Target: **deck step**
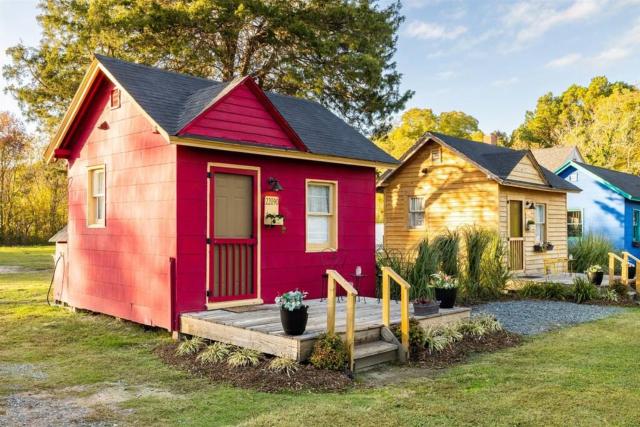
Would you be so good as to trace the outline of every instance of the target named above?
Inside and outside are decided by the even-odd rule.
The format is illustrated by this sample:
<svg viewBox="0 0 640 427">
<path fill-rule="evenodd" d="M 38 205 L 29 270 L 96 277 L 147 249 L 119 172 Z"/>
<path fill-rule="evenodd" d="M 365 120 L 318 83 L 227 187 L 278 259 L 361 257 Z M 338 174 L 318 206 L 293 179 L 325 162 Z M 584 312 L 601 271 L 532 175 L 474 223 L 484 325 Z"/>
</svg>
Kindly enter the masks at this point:
<svg viewBox="0 0 640 427">
<path fill-rule="evenodd" d="M 355 346 L 354 357 L 354 371 L 359 372 L 373 367 L 377 365 L 397 360 L 398 345 L 380 340 L 357 345 Z"/>
</svg>

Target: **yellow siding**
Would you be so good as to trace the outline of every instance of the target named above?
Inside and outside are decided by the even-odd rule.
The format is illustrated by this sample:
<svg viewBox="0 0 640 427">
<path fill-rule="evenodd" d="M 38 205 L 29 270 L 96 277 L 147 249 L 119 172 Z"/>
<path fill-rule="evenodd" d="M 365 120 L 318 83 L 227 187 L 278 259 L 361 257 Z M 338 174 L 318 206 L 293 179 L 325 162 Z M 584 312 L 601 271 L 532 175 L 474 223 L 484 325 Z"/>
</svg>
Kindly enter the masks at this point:
<svg viewBox="0 0 640 427">
<path fill-rule="evenodd" d="M 537 168 L 533 164 L 531 160 L 528 156 L 525 156 L 514 168 L 509 175 L 507 179 L 532 183 L 539 184 L 546 184 L 545 180 L 541 176 Z"/>
<path fill-rule="evenodd" d="M 466 225 L 475 225 L 493 228 L 498 228 L 498 184 L 470 163 L 443 147 L 441 162 L 431 163 L 431 150 L 437 147 L 437 143 L 429 142 L 393 175 L 384 190 L 384 222 L 385 226 L 384 241 L 385 247 L 405 251 L 411 249 L 427 235 L 434 236 L 442 233 L 449 229 L 454 229 Z M 409 196 L 425 196 L 425 229 L 413 230 L 408 227 L 408 215 Z M 421 171 L 426 168 L 428 169 L 426 175 Z"/>
<path fill-rule="evenodd" d="M 568 257 L 567 236 L 567 213 L 566 194 L 553 192 L 523 189 L 505 186 L 500 186 L 499 194 L 500 218 L 500 233 L 506 240 L 508 236 L 508 200 L 512 199 L 523 200 L 525 204 L 529 201 L 536 203 L 546 204 L 547 214 L 547 240 L 554 245 L 554 249 L 543 253 L 535 253 L 532 248 L 535 243 L 535 226 L 527 231 L 526 224 L 528 220 L 534 220 L 534 210 L 524 208 L 524 220 L 525 224 L 524 235 L 524 267 L 527 274 L 543 274 L 543 259 L 564 257 Z"/>
</svg>

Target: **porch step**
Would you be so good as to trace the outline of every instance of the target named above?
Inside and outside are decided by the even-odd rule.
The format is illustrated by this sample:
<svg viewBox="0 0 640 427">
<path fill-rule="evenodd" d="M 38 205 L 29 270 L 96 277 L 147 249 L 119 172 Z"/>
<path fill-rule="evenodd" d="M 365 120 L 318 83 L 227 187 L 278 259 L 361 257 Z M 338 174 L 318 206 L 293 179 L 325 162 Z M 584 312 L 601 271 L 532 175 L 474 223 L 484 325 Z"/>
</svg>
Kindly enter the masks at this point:
<svg viewBox="0 0 640 427">
<path fill-rule="evenodd" d="M 354 371 L 359 372 L 373 367 L 377 365 L 397 360 L 398 345 L 380 340 L 357 345 L 356 344 L 354 351 Z"/>
</svg>

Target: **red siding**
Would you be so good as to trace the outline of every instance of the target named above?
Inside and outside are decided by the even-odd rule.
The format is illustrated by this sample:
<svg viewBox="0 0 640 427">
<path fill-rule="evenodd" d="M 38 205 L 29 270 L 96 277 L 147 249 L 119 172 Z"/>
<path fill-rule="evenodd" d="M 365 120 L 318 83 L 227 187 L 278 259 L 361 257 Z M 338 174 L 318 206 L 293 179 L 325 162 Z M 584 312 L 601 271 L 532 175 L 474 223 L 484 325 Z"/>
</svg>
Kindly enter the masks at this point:
<svg viewBox="0 0 640 427">
<path fill-rule="evenodd" d="M 261 167 L 261 192 L 268 191 L 267 179 L 272 176 L 278 179 L 285 190 L 278 193 L 280 197 L 280 211 L 285 217 L 286 232 L 282 232 L 280 227 L 267 228 L 261 225 L 261 281 L 262 297 L 266 303 L 271 303 L 278 293 L 297 288 L 308 291 L 312 299 L 325 295 L 326 283 L 322 278 L 323 272 L 329 267 L 326 263 L 326 254 L 305 252 L 305 179 L 338 180 L 339 250 L 346 263 L 339 270 L 349 281 L 357 265 L 361 266 L 366 277 L 361 283 L 361 294 L 373 296 L 375 284 L 375 169 L 278 158 L 229 153 L 180 146 L 178 150 L 177 182 L 178 194 L 178 263 L 177 267 L 178 311 L 201 310 L 206 302 L 206 266 L 207 162 L 212 162 Z"/>
<path fill-rule="evenodd" d="M 145 324 L 170 328 L 170 277 L 169 258 L 176 256 L 176 147 L 167 143 L 161 135 L 153 132 L 153 127 L 132 102 L 123 93 L 121 107 L 112 111 L 108 104 L 111 84 L 106 82 L 101 84 L 84 117 L 78 119 L 81 124 L 73 138 L 74 144 L 69 165 L 69 285 L 65 299 L 70 305 L 116 316 Z M 89 228 L 86 223 L 87 205 L 87 165 L 106 164 L 106 228 Z M 104 120 L 109 124 L 109 130 L 96 129 Z"/>
<path fill-rule="evenodd" d="M 285 131 L 246 85 L 241 85 L 236 88 L 223 99 L 185 128 L 181 133 L 198 135 L 229 140 L 250 142 L 280 147 L 296 148 Z"/>
</svg>

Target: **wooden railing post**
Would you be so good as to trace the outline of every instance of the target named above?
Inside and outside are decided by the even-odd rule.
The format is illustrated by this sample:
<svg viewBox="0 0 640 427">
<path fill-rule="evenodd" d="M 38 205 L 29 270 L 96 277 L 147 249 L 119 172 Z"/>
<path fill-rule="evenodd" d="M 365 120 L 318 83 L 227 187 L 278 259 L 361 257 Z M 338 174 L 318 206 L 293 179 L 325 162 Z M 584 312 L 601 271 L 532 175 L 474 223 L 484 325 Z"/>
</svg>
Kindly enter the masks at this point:
<svg viewBox="0 0 640 427">
<path fill-rule="evenodd" d="M 629 259 L 628 252 L 623 252 L 623 256 L 621 274 L 621 279 L 623 284 L 628 285 L 629 279 L 628 269 L 629 265 Z"/>
<path fill-rule="evenodd" d="M 348 291 L 347 296 L 346 330 L 345 344 L 349 355 L 349 368 L 352 372 L 354 368 L 354 358 L 355 336 L 355 313 L 356 295 Z"/>
<path fill-rule="evenodd" d="M 335 280 L 330 272 L 331 271 L 327 271 L 328 278 L 327 299 L 327 334 L 334 334 L 335 332 L 336 303 L 336 287 Z"/>
<path fill-rule="evenodd" d="M 408 356 L 409 352 L 409 288 L 403 286 L 401 289 L 401 342 L 404 349 L 406 355 Z"/>
<path fill-rule="evenodd" d="M 615 258 L 613 253 L 609 252 L 608 254 L 609 258 L 609 283 L 613 283 L 613 282 L 615 275 Z"/>
<path fill-rule="evenodd" d="M 382 322 L 386 327 L 390 327 L 390 291 L 389 272 L 386 270 L 390 267 L 382 267 L 383 274 L 382 275 Z"/>
</svg>

